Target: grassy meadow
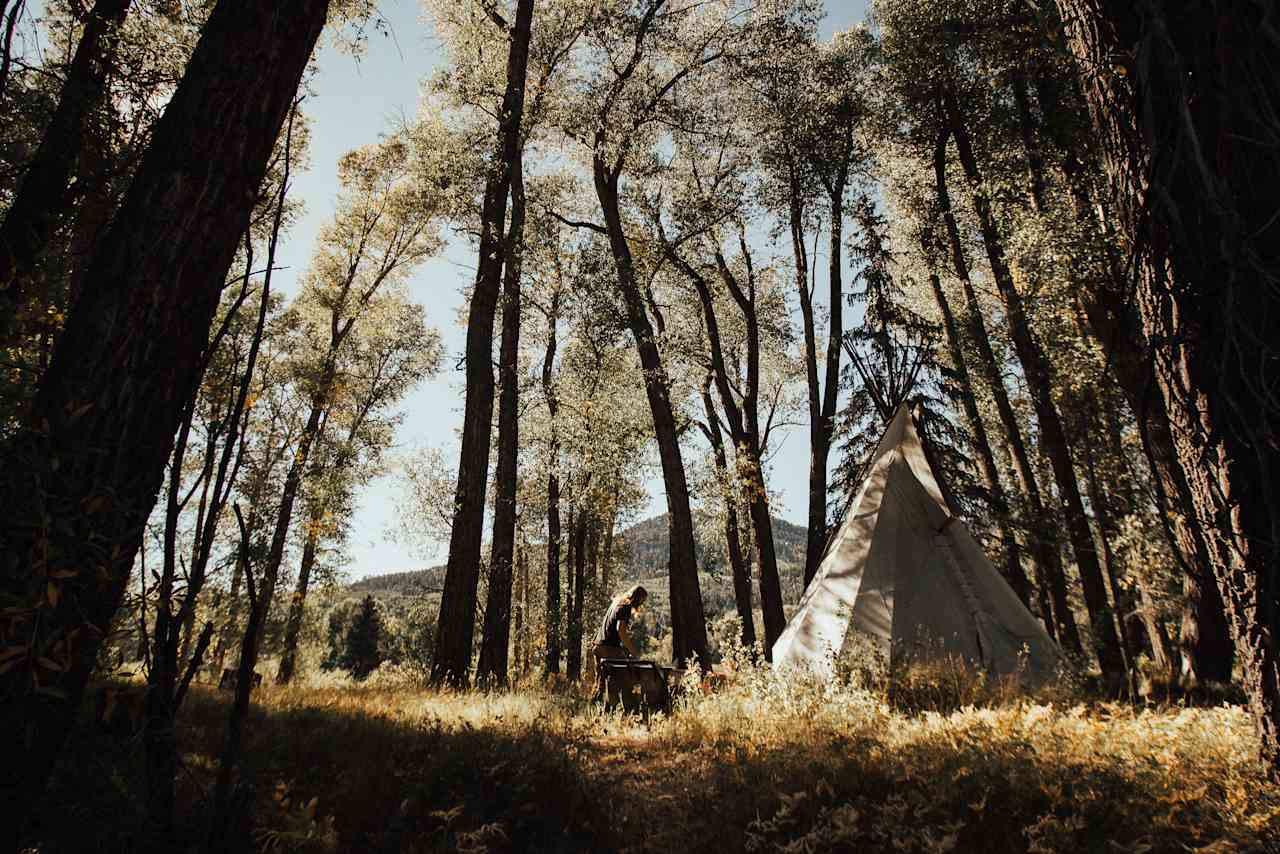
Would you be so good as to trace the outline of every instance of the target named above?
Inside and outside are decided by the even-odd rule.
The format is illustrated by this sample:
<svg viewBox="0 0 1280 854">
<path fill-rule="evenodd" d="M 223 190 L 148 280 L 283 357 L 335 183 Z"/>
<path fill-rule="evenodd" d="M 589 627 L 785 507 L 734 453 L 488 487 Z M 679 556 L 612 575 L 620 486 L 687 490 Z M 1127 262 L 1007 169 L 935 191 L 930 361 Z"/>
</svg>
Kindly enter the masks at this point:
<svg viewBox="0 0 1280 854">
<path fill-rule="evenodd" d="M 1081 689 L 1064 682 L 1033 698 L 989 688 L 940 668 L 896 689 L 892 702 L 884 688 L 806 684 L 743 666 L 720 691 L 682 696 L 672 714 L 643 719 L 605 712 L 576 685 L 529 683 L 504 692 L 443 693 L 426 690 L 406 672 L 386 667 L 359 685 L 330 673 L 285 689 L 266 684 L 255 692 L 239 789 L 244 822 L 236 829 L 245 851 L 501 852 L 505 851 L 1006 852 L 1259 852 L 1280 850 L 1280 787 L 1268 783 L 1254 757 L 1258 742 L 1240 707 L 1138 706 L 1082 699 Z M 137 737 L 100 735 L 87 712 L 26 850 L 43 852 L 176 850 L 151 843 L 142 802 L 142 747 Z M 199 846 L 230 695 L 196 685 L 180 717 L 179 825 L 183 851 Z"/>
</svg>

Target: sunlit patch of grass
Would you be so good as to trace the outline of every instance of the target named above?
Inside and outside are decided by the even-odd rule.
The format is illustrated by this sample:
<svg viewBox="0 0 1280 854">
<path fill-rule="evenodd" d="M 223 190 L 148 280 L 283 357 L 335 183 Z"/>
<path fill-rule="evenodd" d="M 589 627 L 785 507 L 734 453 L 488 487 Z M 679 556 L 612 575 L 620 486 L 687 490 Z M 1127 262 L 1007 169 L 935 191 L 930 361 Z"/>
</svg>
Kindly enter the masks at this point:
<svg viewBox="0 0 1280 854">
<path fill-rule="evenodd" d="M 882 684 L 823 683 L 754 666 L 737 660 L 728 684 L 711 694 L 689 689 L 668 714 L 644 720 L 591 705 L 586 687 L 527 684 L 506 692 L 436 692 L 391 673 L 356 684 L 339 676 L 286 688 L 265 685 L 254 695 L 241 784 L 252 797 L 243 850 L 523 851 L 527 850 L 754 851 L 1268 851 L 1280 835 L 1280 789 L 1268 783 L 1256 757 L 1257 741 L 1246 714 L 1236 706 L 1141 708 L 1058 695 L 1027 697 L 1009 688 L 965 683 L 958 672 L 919 673 L 908 702 Z M 79 828 L 50 816 L 40 851 L 80 850 L 91 825 L 97 851 L 162 848 L 146 834 L 139 745 L 86 732 L 76 735 L 66 773 L 59 774 L 52 802 L 89 822 Z M 199 841 L 229 697 L 202 686 L 194 689 L 178 732 L 184 762 L 178 783 L 183 848 Z"/>
</svg>

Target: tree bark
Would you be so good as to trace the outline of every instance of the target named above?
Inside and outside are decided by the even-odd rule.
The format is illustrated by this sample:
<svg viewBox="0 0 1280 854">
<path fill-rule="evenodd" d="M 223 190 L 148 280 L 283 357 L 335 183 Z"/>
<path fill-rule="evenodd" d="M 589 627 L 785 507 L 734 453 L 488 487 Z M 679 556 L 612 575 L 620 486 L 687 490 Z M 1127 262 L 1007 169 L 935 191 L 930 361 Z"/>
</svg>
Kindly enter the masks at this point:
<svg viewBox="0 0 1280 854">
<path fill-rule="evenodd" d="M 1068 442 L 1052 393 L 1052 373 L 1044 352 L 1032 333 L 1022 298 L 1013 280 L 1002 239 L 982 183 L 982 178 L 964 119 L 952 89 L 944 88 L 943 101 L 964 173 L 969 182 L 992 274 L 1005 306 L 1010 336 L 1024 373 L 1040 429 L 1041 445 L 1051 464 L 1069 537 L 1080 575 L 1098 658 L 1104 676 L 1118 680 L 1124 676 L 1124 664 L 1120 641 L 1113 623 L 1103 574 L 1085 512 Z"/>
<path fill-rule="evenodd" d="M 1273 438 L 1280 432 L 1280 412 L 1265 391 L 1275 383 L 1265 374 L 1274 366 L 1280 304 L 1274 285 L 1280 277 L 1280 223 L 1273 214 L 1280 190 L 1280 159 L 1274 146 L 1256 142 L 1275 138 L 1280 82 L 1268 64 L 1278 48 L 1273 10 L 1268 4 L 1238 0 L 1185 10 L 1161 1 L 1059 0 L 1058 7 L 1083 75 L 1086 95 L 1125 238 L 1137 262 L 1137 299 L 1180 464 L 1192 495 L 1196 523 L 1208 539 L 1210 563 L 1230 621 L 1264 760 L 1280 778 L 1280 554 L 1280 452 Z"/>
<path fill-rule="evenodd" d="M 523 675 L 528 668 L 529 652 L 528 626 L 530 619 L 529 578 L 526 547 L 522 542 L 516 549 L 516 575 L 515 579 L 516 603 L 513 609 L 512 627 L 515 653 L 514 668 L 517 677 Z"/>
<path fill-rule="evenodd" d="M 512 572 L 514 564 L 519 438 L 519 346 L 521 315 L 521 282 L 525 201 L 521 153 L 518 149 L 511 165 L 511 214 L 506 247 L 506 264 L 503 286 L 502 328 L 499 363 L 500 389 L 498 424 L 498 456 L 496 470 L 496 489 L 490 571 L 481 647 L 476 677 L 485 683 L 506 685 L 510 634 Z"/>
<path fill-rule="evenodd" d="M 1179 467 L 1166 408 L 1157 381 L 1138 310 L 1130 296 L 1129 276 L 1111 243 L 1115 230 L 1103 207 L 1094 203 L 1092 187 L 1078 152 L 1082 142 L 1061 118 L 1075 115 L 1077 102 L 1066 90 L 1079 97 L 1079 90 L 1060 80 L 1037 75 L 1034 84 L 1044 117 L 1043 125 L 1058 152 L 1077 220 L 1101 232 L 1108 245 L 1105 276 L 1082 276 L 1078 293 L 1091 332 L 1105 349 L 1110 367 L 1141 429 L 1156 490 L 1157 508 L 1166 535 L 1184 573 L 1184 608 L 1180 642 L 1184 680 L 1204 679 L 1222 682 L 1230 681 L 1234 659 L 1233 643 L 1222 600 L 1213 579 L 1208 546 L 1199 527 L 1192 522 L 1195 514 L 1192 494 Z M 1062 24 L 1056 18 L 1051 25 L 1057 31 Z"/>
<path fill-rule="evenodd" d="M 534 0 L 519 0 L 510 36 L 505 92 L 500 113 L 498 143 L 484 193 L 477 277 L 470 304 L 466 349 L 466 396 L 462 442 L 448 562 L 440 610 L 431 681 L 438 684 L 466 685 L 468 679 L 472 654 L 491 437 L 494 384 L 492 354 L 494 316 L 500 291 L 504 257 L 502 236 L 512 175 L 519 151 Z"/>
<path fill-rule="evenodd" d="M 934 158 L 936 193 L 950 245 L 954 269 L 965 293 L 967 308 L 967 325 L 970 342 L 977 349 L 979 366 L 990 388 L 1009 446 L 1020 488 L 1030 507 L 1032 519 L 1028 539 L 1035 567 L 1044 573 L 1037 580 L 1041 589 L 1049 591 L 1050 613 L 1045 614 L 1048 629 L 1065 649 L 1078 654 L 1083 652 L 1080 635 L 1067 599 L 1065 573 L 1055 544 L 1040 531 L 1047 518 L 1039 487 L 1018 419 L 1012 407 L 990 340 L 972 281 L 957 220 L 951 206 L 946 177 L 946 145 L 950 132 L 944 124 L 935 147 Z"/>
<path fill-rule="evenodd" d="M 1097 540 L 1102 546 L 1102 563 L 1114 608 L 1115 627 L 1120 643 L 1126 671 L 1130 671 L 1134 663 L 1134 644 L 1129 635 L 1126 621 L 1129 610 L 1121 594 L 1119 570 L 1111 543 L 1115 535 L 1115 528 L 1111 511 L 1110 497 L 1104 490 L 1097 474 L 1097 467 L 1093 445 L 1095 437 L 1086 427 L 1083 433 L 1083 452 L 1086 486 L 1098 533 Z M 1096 422 L 1099 408 L 1095 400 L 1084 402 L 1090 413 L 1090 420 Z"/>
<path fill-rule="evenodd" d="M 557 428 L 558 400 L 553 378 L 554 363 L 557 349 L 556 325 L 558 318 L 560 295 L 558 290 L 552 297 L 551 310 L 548 316 L 548 335 L 542 371 L 542 384 L 549 412 L 549 470 L 547 488 L 547 532 L 545 622 L 545 669 L 548 674 L 559 673 L 561 645 L 559 592 L 560 588 L 560 556 L 561 538 L 559 464 L 559 445 Z"/>
<path fill-rule="evenodd" d="M 0 644 L 26 646 L 30 652 L 0 677 L 0 693 L 8 698 L 0 715 L 7 759 L 0 774 L 0 798 L 22 816 L 39 795 L 77 708 L 104 633 L 118 607 L 168 460 L 183 408 L 198 379 L 203 347 L 235 249 L 303 71 L 327 16 L 328 0 L 298 0 L 284 16 L 275 5 L 239 0 L 220 0 L 210 16 L 185 74 L 152 135 L 152 140 L 108 233 L 98 245 L 85 288 L 74 305 L 48 371 L 42 379 L 23 430 L 1 448 L 0 505 L 21 510 L 0 520 L 0 582 L 6 595 L 26 606 L 0 621 Z M 38 657 L 60 663 L 57 671 L 45 670 Z"/>
<path fill-rule="evenodd" d="M 566 659 L 566 675 L 572 681 L 579 681 L 581 677 L 584 627 L 583 622 L 587 583 L 586 572 L 588 531 L 594 520 L 593 515 L 584 507 L 576 513 L 575 522 L 572 526 L 572 565 L 573 580 L 569 604 L 569 618 Z M 582 494 L 584 503 L 588 500 L 589 492 L 584 488 Z"/>
<path fill-rule="evenodd" d="M 801 308 L 806 376 L 811 434 L 810 475 L 804 584 L 806 590 L 815 575 L 826 544 L 826 521 L 825 486 L 821 505 L 814 502 L 812 426 L 820 417 L 820 392 L 817 363 L 816 326 L 809 282 L 809 263 L 805 237 L 804 211 L 798 167 L 793 156 L 789 166 L 788 210 L 797 290 Z"/>
<path fill-rule="evenodd" d="M 801 281 L 801 300 L 805 334 L 806 360 L 814 366 L 809 370 L 810 448 L 807 543 L 806 548 L 805 581 L 806 588 L 816 573 L 828 540 L 827 516 L 828 463 L 832 436 L 834 432 L 843 331 L 842 315 L 844 299 L 842 280 L 843 232 L 845 177 L 842 172 L 830 193 L 830 229 L 828 277 L 829 291 L 829 322 L 827 347 L 824 362 L 825 374 L 820 398 L 817 385 L 817 350 L 811 298 L 806 284 Z M 798 244 L 803 245 L 803 228 L 801 224 Z"/>
<path fill-rule="evenodd" d="M 298 577 L 287 615 L 281 656 L 276 677 L 277 684 L 284 685 L 291 681 L 296 667 L 296 654 L 310 578 L 315 562 L 324 512 L 323 506 L 317 502 L 309 515 L 304 546 L 300 562 Z"/>
</svg>

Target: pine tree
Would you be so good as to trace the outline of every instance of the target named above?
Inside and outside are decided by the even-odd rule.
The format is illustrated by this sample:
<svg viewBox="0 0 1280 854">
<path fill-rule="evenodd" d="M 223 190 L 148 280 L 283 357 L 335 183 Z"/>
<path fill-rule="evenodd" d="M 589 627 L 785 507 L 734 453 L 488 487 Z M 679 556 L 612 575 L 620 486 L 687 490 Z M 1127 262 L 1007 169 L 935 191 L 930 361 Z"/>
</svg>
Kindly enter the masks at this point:
<svg viewBox="0 0 1280 854">
<path fill-rule="evenodd" d="M 340 664 L 342 668 L 348 670 L 357 681 L 365 679 L 382 663 L 383 657 L 381 646 L 383 626 L 377 604 L 371 594 L 365 597 L 347 629 Z"/>
</svg>

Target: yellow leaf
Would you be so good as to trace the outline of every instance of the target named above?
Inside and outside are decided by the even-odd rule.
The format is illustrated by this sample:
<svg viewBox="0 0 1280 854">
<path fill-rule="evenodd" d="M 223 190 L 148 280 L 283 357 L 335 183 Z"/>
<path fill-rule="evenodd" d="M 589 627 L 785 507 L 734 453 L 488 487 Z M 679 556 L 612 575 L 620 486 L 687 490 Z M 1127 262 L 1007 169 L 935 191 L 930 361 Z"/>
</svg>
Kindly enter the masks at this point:
<svg viewBox="0 0 1280 854">
<path fill-rule="evenodd" d="M 52 607 L 56 608 L 58 604 L 60 596 L 60 588 L 52 582 L 48 582 L 46 593 L 47 600 Z"/>
</svg>

